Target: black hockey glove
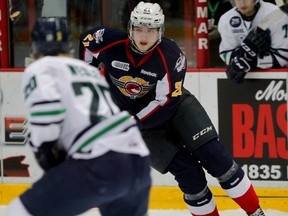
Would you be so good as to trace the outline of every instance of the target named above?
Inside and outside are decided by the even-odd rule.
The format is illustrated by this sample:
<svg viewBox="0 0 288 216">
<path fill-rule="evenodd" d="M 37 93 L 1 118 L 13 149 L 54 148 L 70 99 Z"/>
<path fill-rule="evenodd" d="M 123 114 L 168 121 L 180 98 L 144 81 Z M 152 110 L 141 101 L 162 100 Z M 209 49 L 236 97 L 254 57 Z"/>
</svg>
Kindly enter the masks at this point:
<svg viewBox="0 0 288 216">
<path fill-rule="evenodd" d="M 34 152 L 36 159 L 41 168 L 45 171 L 49 170 L 49 169 L 58 165 L 63 162 L 66 158 L 67 153 L 63 150 L 58 149 L 56 146 L 56 142 L 52 142 L 48 143 L 49 142 L 42 144 L 43 145 L 39 148 L 38 148 L 36 152 Z"/>
<path fill-rule="evenodd" d="M 257 56 L 259 56 L 259 58 L 262 58 L 269 52 L 271 44 L 270 30 L 269 29 L 265 30 L 259 29 L 261 28 L 257 28 L 251 30 L 241 44 L 241 47 L 243 51 L 247 53 L 247 56 L 245 56 L 251 60 L 257 60 Z"/>
<path fill-rule="evenodd" d="M 234 58 L 233 56 L 226 70 L 227 77 L 233 82 L 237 84 L 238 84 L 242 83 L 247 72 L 250 71 L 251 67 L 248 60 L 243 57 L 239 56 L 235 56 Z"/>
</svg>

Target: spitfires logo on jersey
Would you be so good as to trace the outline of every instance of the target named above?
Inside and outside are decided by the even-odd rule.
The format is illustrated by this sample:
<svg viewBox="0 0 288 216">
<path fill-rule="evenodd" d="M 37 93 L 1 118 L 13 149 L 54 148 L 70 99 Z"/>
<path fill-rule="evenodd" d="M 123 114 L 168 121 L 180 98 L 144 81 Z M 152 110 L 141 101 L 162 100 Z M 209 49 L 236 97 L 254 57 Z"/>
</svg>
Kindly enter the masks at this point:
<svg viewBox="0 0 288 216">
<path fill-rule="evenodd" d="M 174 70 L 175 70 L 176 68 L 177 72 L 179 72 L 185 68 L 185 56 L 181 53 L 180 52 L 180 57 L 177 59 L 176 64 Z"/>
<path fill-rule="evenodd" d="M 95 40 L 95 41 L 98 45 L 101 42 L 103 42 L 103 37 L 105 29 L 99 29 L 101 30 L 97 30 L 93 35 L 91 34 L 87 34 L 83 40 L 82 42 L 84 46 L 84 47 L 88 47 L 93 40 Z"/>
<path fill-rule="evenodd" d="M 230 21 L 230 25 L 235 28 L 240 26 L 241 24 L 241 18 L 237 16 L 235 16 L 231 18 Z"/>
<path fill-rule="evenodd" d="M 101 30 L 97 30 L 93 35 L 93 39 L 94 38 L 97 44 L 100 44 L 98 43 L 103 42 L 103 36 L 105 29 L 99 29 Z"/>
<path fill-rule="evenodd" d="M 134 99 L 142 97 L 150 90 L 153 88 L 154 88 L 155 84 L 150 85 L 149 82 L 146 81 L 141 78 L 136 77 L 134 78 L 130 76 L 123 76 L 118 79 L 110 75 L 110 77 L 114 85 L 118 87 L 122 94 L 130 98 L 130 99 Z"/>
</svg>

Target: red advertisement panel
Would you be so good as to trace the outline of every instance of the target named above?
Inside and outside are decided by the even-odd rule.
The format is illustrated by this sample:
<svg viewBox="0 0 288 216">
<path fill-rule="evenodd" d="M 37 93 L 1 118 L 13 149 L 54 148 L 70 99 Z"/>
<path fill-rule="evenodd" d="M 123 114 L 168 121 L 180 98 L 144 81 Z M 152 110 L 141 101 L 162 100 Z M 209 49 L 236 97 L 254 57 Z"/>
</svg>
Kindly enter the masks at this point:
<svg viewBox="0 0 288 216">
<path fill-rule="evenodd" d="M 196 46 L 197 54 L 196 52 L 197 58 L 197 68 L 207 68 L 209 63 L 208 58 L 208 13 L 207 0 L 197 0 L 195 4 L 196 8 Z"/>
<path fill-rule="evenodd" d="M 236 161 L 240 164 L 247 173 L 250 179 L 255 180 L 288 180 L 288 151 L 287 128 L 287 103 L 286 80 L 282 79 L 246 79 L 244 83 L 240 85 L 233 84 L 230 80 L 224 79 L 218 79 L 218 101 L 219 123 L 219 130 L 220 138 L 234 157 Z"/>
</svg>

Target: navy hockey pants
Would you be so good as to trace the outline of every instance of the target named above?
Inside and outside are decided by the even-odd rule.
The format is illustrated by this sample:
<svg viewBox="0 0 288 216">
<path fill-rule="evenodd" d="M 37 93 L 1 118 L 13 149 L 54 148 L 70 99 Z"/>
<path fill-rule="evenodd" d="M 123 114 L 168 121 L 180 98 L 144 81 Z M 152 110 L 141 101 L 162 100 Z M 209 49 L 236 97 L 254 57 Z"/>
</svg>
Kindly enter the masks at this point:
<svg viewBox="0 0 288 216">
<path fill-rule="evenodd" d="M 94 207 L 98 207 L 103 216 L 117 216 L 121 215 L 142 216 L 147 212 L 150 187 L 151 185 L 150 166 L 148 157 L 141 157 L 137 155 L 117 153 L 111 151 L 102 156 L 89 160 L 77 160 L 71 159 L 67 160 L 58 166 L 47 171 L 40 180 L 36 182 L 33 186 L 20 196 L 20 198 L 27 210 L 34 216 L 68 216 L 77 215 L 86 211 Z"/>
<path fill-rule="evenodd" d="M 161 127 L 150 129 L 142 130 L 142 134 L 149 148 L 152 167 L 162 173 L 169 172 L 175 176 L 181 190 L 186 194 L 196 194 L 202 191 L 207 185 L 204 169 L 205 169 L 213 176 L 217 178 L 223 175 L 230 169 L 233 164 L 233 157 L 225 150 L 223 145 L 218 140 L 218 135 L 208 115 L 205 110 L 196 98 L 189 92 L 185 89 L 183 89 L 183 94 L 179 105 L 172 119 Z"/>
<path fill-rule="evenodd" d="M 218 139 L 218 135 L 210 119 L 205 110 L 196 98 L 189 92 L 185 89 L 183 89 L 184 94 L 181 97 L 181 101 L 172 119 L 163 126 L 156 128 L 141 130 L 144 139 L 150 151 L 151 166 L 161 173 L 166 173 L 168 165 L 173 159 L 179 150 L 185 146 L 187 151 L 193 152 L 202 145 L 214 139 Z"/>
</svg>

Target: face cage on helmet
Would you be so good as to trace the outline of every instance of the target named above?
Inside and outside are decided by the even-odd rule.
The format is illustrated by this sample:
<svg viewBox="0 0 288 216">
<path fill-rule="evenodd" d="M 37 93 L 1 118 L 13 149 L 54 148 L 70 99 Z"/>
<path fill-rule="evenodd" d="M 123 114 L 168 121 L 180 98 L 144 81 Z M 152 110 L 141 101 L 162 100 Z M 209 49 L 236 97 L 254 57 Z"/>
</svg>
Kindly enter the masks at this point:
<svg viewBox="0 0 288 216">
<path fill-rule="evenodd" d="M 145 51 L 141 51 L 137 46 L 134 40 L 133 35 L 133 27 L 136 26 L 138 27 L 145 26 L 149 27 L 148 26 L 143 24 L 144 25 L 133 25 L 131 21 L 129 21 L 128 26 L 129 38 L 131 42 L 132 48 L 135 51 L 140 54 L 144 55 L 151 51 L 152 50 L 160 43 L 164 33 L 164 25 L 162 25 L 159 27 L 158 28 L 156 27 L 158 30 L 159 36 L 158 34 L 158 39 L 152 47 Z"/>
</svg>

